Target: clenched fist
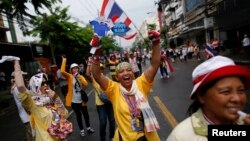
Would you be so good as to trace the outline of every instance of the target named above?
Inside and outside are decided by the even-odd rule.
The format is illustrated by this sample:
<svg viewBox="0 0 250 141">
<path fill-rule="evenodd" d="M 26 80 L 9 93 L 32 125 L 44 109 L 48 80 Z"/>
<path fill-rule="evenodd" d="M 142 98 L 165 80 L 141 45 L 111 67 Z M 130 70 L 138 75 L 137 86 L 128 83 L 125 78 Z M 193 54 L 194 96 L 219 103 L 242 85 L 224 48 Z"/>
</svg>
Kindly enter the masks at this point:
<svg viewBox="0 0 250 141">
<path fill-rule="evenodd" d="M 149 40 L 153 43 L 151 44 L 159 44 L 160 42 L 160 33 L 154 30 L 149 30 L 148 32 L 148 36 Z"/>
<path fill-rule="evenodd" d="M 100 38 L 96 35 L 95 34 L 92 38 L 91 42 L 90 43 L 90 44 L 92 47 L 90 51 L 91 55 L 92 54 L 100 55 L 101 51 L 100 47 L 101 49 L 100 42 Z"/>
</svg>

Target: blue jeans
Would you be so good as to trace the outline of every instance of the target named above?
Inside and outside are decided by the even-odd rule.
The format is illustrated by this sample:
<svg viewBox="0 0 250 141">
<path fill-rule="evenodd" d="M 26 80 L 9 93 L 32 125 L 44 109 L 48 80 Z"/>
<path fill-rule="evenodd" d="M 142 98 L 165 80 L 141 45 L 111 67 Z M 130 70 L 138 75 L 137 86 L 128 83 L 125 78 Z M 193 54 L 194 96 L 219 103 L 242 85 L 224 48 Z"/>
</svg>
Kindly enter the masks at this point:
<svg viewBox="0 0 250 141">
<path fill-rule="evenodd" d="M 160 66 L 160 72 L 162 77 L 163 77 L 165 72 L 166 76 L 168 75 L 167 68 L 162 66 Z"/>
<path fill-rule="evenodd" d="M 100 137 L 100 141 L 105 141 L 106 137 L 106 132 L 107 118 L 109 121 L 109 137 L 111 140 L 114 136 L 115 130 L 115 122 L 113 108 L 111 103 L 109 104 L 99 105 L 95 106 L 97 107 L 97 110 L 99 118 Z"/>
</svg>

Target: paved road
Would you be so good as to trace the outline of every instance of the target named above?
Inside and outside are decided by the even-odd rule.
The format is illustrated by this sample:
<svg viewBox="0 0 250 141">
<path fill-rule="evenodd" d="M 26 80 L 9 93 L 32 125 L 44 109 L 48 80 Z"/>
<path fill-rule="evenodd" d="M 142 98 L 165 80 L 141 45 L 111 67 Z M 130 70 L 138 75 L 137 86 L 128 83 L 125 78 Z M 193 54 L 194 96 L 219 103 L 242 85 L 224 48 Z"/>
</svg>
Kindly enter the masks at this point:
<svg viewBox="0 0 250 141">
<path fill-rule="evenodd" d="M 189 100 L 186 94 L 190 92 L 191 86 L 190 79 L 191 81 L 191 71 L 196 64 L 192 61 L 193 62 L 184 63 L 176 62 L 178 63 L 173 63 L 175 71 L 169 79 L 160 79 L 160 73 L 157 73 L 154 86 L 149 99 L 150 104 L 154 111 L 160 124 L 161 129 L 159 131 L 159 135 L 161 140 L 165 140 L 168 135 L 172 129 L 175 122 L 178 122 L 184 118 L 184 113 L 188 104 L 189 104 Z M 0 117 L 0 133 L 5 133 L 1 135 L 1 141 L 19 141 L 25 139 L 24 134 L 24 128 L 18 116 L 16 108 L 14 107 L 11 112 L 10 112 L 4 116 Z M 86 137 L 80 137 L 75 115 L 73 112 L 68 119 L 73 122 L 74 131 L 68 139 L 68 141 L 86 140 L 87 141 L 95 141 L 99 140 L 99 134 L 98 125 L 99 123 L 95 105 L 94 102 L 94 96 L 92 93 L 91 85 L 86 91 L 89 93 L 89 99 L 88 108 L 90 116 L 90 121 L 91 125 L 96 131 L 94 134 L 85 136 Z M 167 118 L 173 111 L 172 120 Z M 59 89 L 56 90 L 60 93 Z M 167 111 L 171 112 L 171 113 L 165 112 Z M 68 110 L 71 111 L 71 109 Z"/>
<path fill-rule="evenodd" d="M 158 73 L 155 79 L 155 83 L 149 99 L 150 104 L 155 113 L 158 120 L 161 128 L 158 132 L 160 137 L 162 141 L 165 141 L 174 126 L 185 118 L 185 114 L 190 103 L 189 97 L 192 87 L 191 74 L 193 69 L 199 62 L 196 60 L 188 60 L 187 63 L 178 61 L 173 64 L 175 71 L 168 80 L 167 78 L 164 79 L 160 79 L 160 73 Z M 4 116 L 0 116 L 0 125 L 1 141 L 21 141 L 25 139 L 24 134 L 24 128 L 18 116 L 17 111 L 14 106 L 9 113 Z M 75 115 L 73 112 L 68 119 L 73 122 L 74 131 L 68 139 L 68 141 L 78 141 L 82 140 L 89 141 L 98 141 L 99 139 L 98 135 L 99 135 L 98 125 L 99 123 L 95 105 L 94 102 L 94 96 L 92 93 L 91 85 L 87 90 L 89 94 L 89 101 L 88 108 L 90 116 L 90 121 L 91 125 L 96 131 L 94 134 L 85 136 L 86 137 L 80 137 Z M 71 111 L 71 109 L 68 110 Z"/>
</svg>

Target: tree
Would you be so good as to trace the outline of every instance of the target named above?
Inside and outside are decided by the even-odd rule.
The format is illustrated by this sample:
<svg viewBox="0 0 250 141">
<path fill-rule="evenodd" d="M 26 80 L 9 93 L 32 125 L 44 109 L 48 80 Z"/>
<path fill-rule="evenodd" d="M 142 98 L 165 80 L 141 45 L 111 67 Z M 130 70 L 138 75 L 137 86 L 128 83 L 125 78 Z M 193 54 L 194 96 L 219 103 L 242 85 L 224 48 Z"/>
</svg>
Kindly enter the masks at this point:
<svg viewBox="0 0 250 141">
<path fill-rule="evenodd" d="M 19 25 L 22 30 L 25 31 L 27 30 L 27 27 L 25 23 L 29 19 L 31 19 L 35 17 L 35 16 L 29 13 L 28 10 L 27 4 L 32 4 L 36 13 L 37 14 L 41 14 L 40 9 L 47 8 L 47 9 L 51 9 L 54 3 L 61 2 L 61 0 L 1 0 L 0 5 L 0 13 L 5 13 L 8 17 L 10 19 L 16 18 Z"/>
<path fill-rule="evenodd" d="M 52 55 L 55 53 L 59 55 L 62 54 L 66 54 L 69 61 L 79 62 L 82 62 L 84 56 L 88 55 L 90 48 L 89 44 L 92 38 L 93 34 L 93 29 L 91 25 L 86 25 L 86 27 L 82 27 L 78 26 L 76 22 L 70 22 L 70 16 L 67 15 L 68 7 L 62 9 L 62 10 L 58 7 L 53 10 L 50 10 L 50 15 L 46 14 L 47 13 L 42 14 L 33 19 L 30 23 L 35 27 L 26 33 L 33 36 L 39 36 L 41 40 L 39 43 L 48 44 L 51 50 Z M 103 50 L 115 49 L 118 46 L 114 43 L 115 41 L 112 36 L 107 36 L 102 39 Z M 52 57 L 54 63 L 56 63 L 54 55 Z"/>
<path fill-rule="evenodd" d="M 163 40 L 161 44 L 163 48 L 167 48 L 168 47 L 168 43 L 167 34 L 168 28 L 166 25 L 165 28 L 164 26 L 160 32 L 161 33 L 161 37 Z"/>
<path fill-rule="evenodd" d="M 78 48 L 86 47 L 82 50 L 86 53 L 88 50 L 89 45 L 88 45 L 93 33 L 91 27 L 89 27 L 83 28 L 79 26 L 74 22 L 70 22 L 70 16 L 67 15 L 68 7 L 65 8 L 61 10 L 58 6 L 54 10 L 50 10 L 50 16 L 46 13 L 40 15 L 42 16 L 38 16 L 31 20 L 30 23 L 35 27 L 27 32 L 25 33 L 34 36 L 39 36 L 41 40 L 40 43 L 47 44 L 48 44 L 51 50 L 53 61 L 55 64 L 55 58 L 53 55 L 56 49 L 59 53 L 67 52 L 65 53 L 78 55 L 81 49 Z M 83 55 L 82 53 L 79 55 Z"/>
</svg>

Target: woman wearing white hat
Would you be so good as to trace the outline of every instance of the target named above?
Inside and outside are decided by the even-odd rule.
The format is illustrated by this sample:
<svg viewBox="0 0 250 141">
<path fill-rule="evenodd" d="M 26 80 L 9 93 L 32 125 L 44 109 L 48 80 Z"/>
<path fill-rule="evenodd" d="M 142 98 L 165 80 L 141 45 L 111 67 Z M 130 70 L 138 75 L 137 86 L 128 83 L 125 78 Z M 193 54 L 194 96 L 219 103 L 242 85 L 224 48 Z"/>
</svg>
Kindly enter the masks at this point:
<svg viewBox="0 0 250 141">
<path fill-rule="evenodd" d="M 66 79 L 67 79 L 68 85 L 68 92 L 66 96 L 66 106 L 72 107 L 75 113 L 77 118 L 77 122 L 80 130 L 80 134 L 81 136 L 85 136 L 86 134 L 83 128 L 82 119 L 81 113 L 82 114 L 83 114 L 88 133 L 94 133 L 95 131 L 90 126 L 89 116 L 87 106 L 87 100 L 85 101 L 84 102 L 81 96 L 81 88 L 82 90 L 84 86 L 85 88 L 88 84 L 86 80 L 83 76 L 79 74 L 79 68 L 78 64 L 74 63 L 70 65 L 70 73 L 69 73 L 65 71 L 66 63 L 66 59 L 63 55 L 62 59 L 61 72 Z"/>
<path fill-rule="evenodd" d="M 190 97 L 193 101 L 188 110 L 189 117 L 177 125 L 173 130 L 167 139 L 167 141 L 207 141 L 208 131 L 208 125 L 228 125 L 245 124 L 250 125 L 250 115 L 245 115 L 243 119 L 240 116 L 243 110 L 246 105 L 247 99 L 246 90 L 250 88 L 250 70 L 244 66 L 235 65 L 234 61 L 229 58 L 220 56 L 216 56 L 202 63 L 195 68 L 192 74 L 194 87 L 191 93 Z"/>
</svg>

